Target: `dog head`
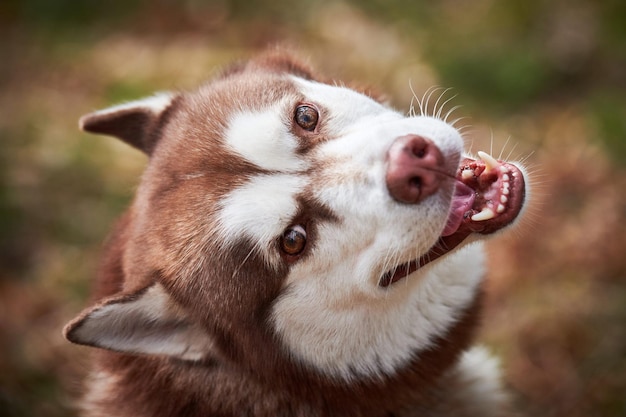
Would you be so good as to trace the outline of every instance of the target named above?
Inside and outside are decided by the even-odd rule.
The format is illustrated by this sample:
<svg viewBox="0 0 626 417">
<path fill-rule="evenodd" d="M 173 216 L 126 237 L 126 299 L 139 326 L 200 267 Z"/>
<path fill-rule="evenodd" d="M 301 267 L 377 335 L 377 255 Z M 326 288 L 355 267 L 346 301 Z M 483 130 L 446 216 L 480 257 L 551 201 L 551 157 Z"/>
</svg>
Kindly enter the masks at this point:
<svg viewBox="0 0 626 417">
<path fill-rule="evenodd" d="M 323 83 L 304 65 L 284 55 L 270 55 L 235 67 L 195 92 L 162 94 L 87 115 L 80 121 L 84 130 L 117 136 L 148 154 L 150 159 L 134 202 L 113 242 L 107 274 L 114 276 L 118 290 L 84 312 L 64 329 L 70 341 L 127 353 L 165 355 L 192 361 L 218 359 L 267 375 L 292 368 L 345 380 L 378 377 L 392 374 L 445 336 L 474 301 L 482 272 L 480 252 L 467 243 L 510 225 L 522 210 L 525 192 L 522 172 L 513 165 L 482 155 L 482 161 L 463 157 L 463 141 L 458 131 L 439 117 L 424 115 L 406 117 L 370 96 L 345 87 Z"/>
</svg>

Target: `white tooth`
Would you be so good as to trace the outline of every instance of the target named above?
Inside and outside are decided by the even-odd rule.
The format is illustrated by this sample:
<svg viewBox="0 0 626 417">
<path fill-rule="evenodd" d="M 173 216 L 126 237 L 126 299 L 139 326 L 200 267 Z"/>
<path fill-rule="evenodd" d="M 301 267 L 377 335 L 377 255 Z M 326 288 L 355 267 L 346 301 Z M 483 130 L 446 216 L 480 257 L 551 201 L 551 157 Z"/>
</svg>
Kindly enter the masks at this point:
<svg viewBox="0 0 626 417">
<path fill-rule="evenodd" d="M 502 190 L 502 194 L 507 195 L 510 193 L 509 188 L 503 188 Z"/>
<path fill-rule="evenodd" d="M 502 204 L 499 204 L 496 209 L 497 213 L 501 213 L 504 212 L 505 208 L 506 207 Z"/>
<path fill-rule="evenodd" d="M 490 208 L 486 207 L 481 212 L 474 214 L 471 218 L 471 220 L 476 221 L 485 221 L 491 219 L 495 217 L 495 215 L 494 211 Z"/>
<path fill-rule="evenodd" d="M 507 170 L 506 166 L 502 165 L 500 167 L 500 171 L 503 173 L 508 173 L 508 168 Z"/>
<path fill-rule="evenodd" d="M 470 179 L 474 177 L 474 174 L 473 170 L 469 169 L 464 169 L 461 174 L 462 180 L 466 180 Z"/>
<path fill-rule="evenodd" d="M 505 181 L 509 181 L 510 179 L 509 175 L 507 174 L 505 174 L 502 176 L 502 180 Z"/>
<path fill-rule="evenodd" d="M 486 171 L 490 171 L 497 168 L 501 166 L 501 164 L 494 158 L 490 155 L 485 152 L 481 151 L 478 151 L 477 153 L 480 159 L 484 162 L 485 162 Z"/>
<path fill-rule="evenodd" d="M 508 199 L 505 195 L 501 195 L 500 198 L 500 202 L 503 204 L 507 203 Z"/>
</svg>

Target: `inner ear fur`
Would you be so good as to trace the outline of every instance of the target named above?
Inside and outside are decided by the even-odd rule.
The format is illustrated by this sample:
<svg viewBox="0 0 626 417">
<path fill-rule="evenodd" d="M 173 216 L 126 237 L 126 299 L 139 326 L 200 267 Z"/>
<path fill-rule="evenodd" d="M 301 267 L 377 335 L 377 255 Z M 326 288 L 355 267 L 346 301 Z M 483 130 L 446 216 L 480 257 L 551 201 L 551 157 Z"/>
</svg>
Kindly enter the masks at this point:
<svg viewBox="0 0 626 417">
<path fill-rule="evenodd" d="M 135 292 L 112 296 L 85 310 L 62 330 L 65 338 L 74 343 L 127 353 L 138 354 L 161 355 L 194 361 L 216 356 L 213 340 L 201 326 L 190 319 L 178 304 L 174 301 L 161 284 L 157 283 Z"/>
<path fill-rule="evenodd" d="M 115 106 L 94 112 L 81 117 L 79 126 L 82 130 L 92 133 L 103 134 L 116 137 L 147 154 L 151 155 L 160 137 L 161 131 L 179 100 L 179 94 L 163 92 L 150 97 Z"/>
</svg>

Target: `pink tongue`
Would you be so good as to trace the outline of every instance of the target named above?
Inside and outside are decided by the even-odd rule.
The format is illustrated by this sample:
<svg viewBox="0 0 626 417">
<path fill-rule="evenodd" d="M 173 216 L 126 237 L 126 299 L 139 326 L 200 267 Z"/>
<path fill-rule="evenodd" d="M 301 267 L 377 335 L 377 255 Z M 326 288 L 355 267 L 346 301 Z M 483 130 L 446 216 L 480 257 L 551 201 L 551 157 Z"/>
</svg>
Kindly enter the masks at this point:
<svg viewBox="0 0 626 417">
<path fill-rule="evenodd" d="M 449 236 L 457 231 L 462 222 L 466 212 L 471 209 L 475 198 L 475 191 L 458 180 L 457 182 L 454 195 L 452 199 L 452 203 L 446 225 L 442 233 L 442 236 Z"/>
</svg>

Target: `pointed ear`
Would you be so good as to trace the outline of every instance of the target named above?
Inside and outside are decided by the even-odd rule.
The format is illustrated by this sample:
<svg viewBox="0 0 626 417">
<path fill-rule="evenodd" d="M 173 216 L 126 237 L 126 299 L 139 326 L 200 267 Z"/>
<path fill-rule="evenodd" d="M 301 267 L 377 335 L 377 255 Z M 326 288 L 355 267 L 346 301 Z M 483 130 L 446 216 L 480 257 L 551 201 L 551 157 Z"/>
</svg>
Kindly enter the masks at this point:
<svg viewBox="0 0 626 417">
<path fill-rule="evenodd" d="M 88 114 L 82 117 L 79 122 L 80 129 L 88 132 L 108 135 L 116 137 L 150 155 L 159 139 L 161 129 L 175 105 L 179 95 L 170 93 L 160 93 L 151 97 L 115 106 Z"/>
<path fill-rule="evenodd" d="M 215 353 L 213 342 L 209 335 L 198 325 L 191 321 L 160 284 L 154 284 L 135 293 L 113 296 L 86 310 L 65 326 L 63 332 L 65 337 L 72 342 L 126 353 L 164 355 L 187 360 L 199 360 Z"/>
</svg>

